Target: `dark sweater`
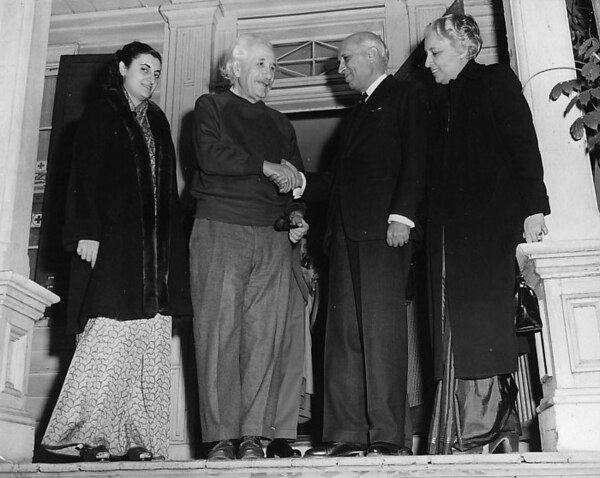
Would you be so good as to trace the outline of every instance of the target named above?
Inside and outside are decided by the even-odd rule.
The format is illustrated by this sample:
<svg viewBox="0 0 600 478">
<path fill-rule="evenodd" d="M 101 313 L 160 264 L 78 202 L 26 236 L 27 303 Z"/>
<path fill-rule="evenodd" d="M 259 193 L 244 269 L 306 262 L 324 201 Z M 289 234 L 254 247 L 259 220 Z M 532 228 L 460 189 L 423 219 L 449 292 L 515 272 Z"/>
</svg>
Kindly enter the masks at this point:
<svg viewBox="0 0 600 478">
<path fill-rule="evenodd" d="M 196 217 L 243 225 L 270 226 L 280 216 L 302 206 L 292 201 L 291 194 L 281 194 L 273 183 L 263 175 L 262 168 L 263 161 L 279 163 L 283 158 L 295 165 L 299 170 L 303 170 L 294 130 L 288 119 L 281 113 L 267 106 L 262 102 L 252 103 L 229 91 L 219 94 L 207 94 L 200 97 L 195 104 L 193 138 L 198 169 L 191 188 L 191 194 L 197 200 Z"/>
</svg>

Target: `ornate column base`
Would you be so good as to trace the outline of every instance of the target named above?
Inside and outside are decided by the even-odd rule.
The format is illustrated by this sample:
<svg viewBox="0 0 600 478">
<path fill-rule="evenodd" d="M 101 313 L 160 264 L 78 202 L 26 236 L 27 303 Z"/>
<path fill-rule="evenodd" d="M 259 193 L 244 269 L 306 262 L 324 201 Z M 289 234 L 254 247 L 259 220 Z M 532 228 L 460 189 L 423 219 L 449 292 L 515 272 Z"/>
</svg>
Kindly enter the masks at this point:
<svg viewBox="0 0 600 478">
<path fill-rule="evenodd" d="M 540 377 L 543 387 L 543 399 L 538 407 L 542 447 L 543 451 L 600 451 L 600 240 L 583 240 L 523 245 L 519 246 L 519 253 L 525 276 L 530 284 L 534 286 L 539 299 L 544 322 L 544 330 L 536 338 Z"/>
<path fill-rule="evenodd" d="M 600 451 L 600 412 L 600 388 L 568 389 L 559 389 L 546 393 L 547 385 L 553 384 L 544 383 L 544 396 L 538 408 L 540 429 L 543 451 Z M 552 378 L 547 381 L 552 382 Z"/>
<path fill-rule="evenodd" d="M 25 410 L 25 401 L 27 390 L 32 334 L 35 321 L 39 320 L 48 306 L 59 301 L 59 297 L 23 276 L 10 271 L 0 271 L 0 430 L 0 456 L 5 460 L 16 463 L 28 462 L 32 460 L 34 440 L 34 421 Z"/>
</svg>

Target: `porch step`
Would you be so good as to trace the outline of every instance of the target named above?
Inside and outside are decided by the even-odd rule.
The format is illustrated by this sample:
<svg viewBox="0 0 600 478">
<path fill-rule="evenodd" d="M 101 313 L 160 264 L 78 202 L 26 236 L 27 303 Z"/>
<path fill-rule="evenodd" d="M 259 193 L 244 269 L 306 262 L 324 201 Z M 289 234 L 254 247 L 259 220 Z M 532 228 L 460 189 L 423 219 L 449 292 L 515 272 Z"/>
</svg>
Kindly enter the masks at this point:
<svg viewBox="0 0 600 478">
<path fill-rule="evenodd" d="M 535 477 L 600 477 L 600 453 L 594 452 L 560 453 L 532 453 L 517 454 L 440 456 L 333 458 L 312 459 L 306 458 L 280 459 L 266 459 L 251 461 L 236 461 L 221 463 L 203 461 L 124 462 L 48 464 L 41 463 L 17 465 L 11 464 L 0 464 L 0 478 L 55 477 L 75 478 L 110 477 L 144 478 L 157 477 L 207 477 L 224 476 L 230 478 L 367 478 L 389 478 L 474 477 L 518 478 Z"/>
</svg>

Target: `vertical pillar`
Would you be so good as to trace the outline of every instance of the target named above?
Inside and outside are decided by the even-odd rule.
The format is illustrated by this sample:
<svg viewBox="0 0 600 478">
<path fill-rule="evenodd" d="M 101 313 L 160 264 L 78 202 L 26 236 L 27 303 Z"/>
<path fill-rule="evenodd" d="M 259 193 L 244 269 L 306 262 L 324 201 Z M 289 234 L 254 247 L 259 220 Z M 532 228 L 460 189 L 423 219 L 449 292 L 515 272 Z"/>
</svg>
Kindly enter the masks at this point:
<svg viewBox="0 0 600 478">
<path fill-rule="evenodd" d="M 524 93 L 531 107 L 538 136 L 552 212 L 546 221 L 550 231 L 544 242 L 519 246 L 518 255 L 528 280 L 535 285 L 544 318 L 544 330 L 538 340 L 538 358 L 544 397 L 538 408 L 543 451 L 600 450 L 600 221 L 589 161 L 583 141 L 574 142 L 569 135 L 569 126 L 577 116 L 576 110 L 564 117 L 567 97 L 553 103 L 548 95 L 556 83 L 575 77 L 574 66 L 566 8 L 564 0 L 504 0 L 504 6 L 511 63 L 524 85 Z"/>
<path fill-rule="evenodd" d="M 0 212 L 2 219 L 0 230 L 0 270 L 12 270 L 27 276 L 29 272 L 27 249 L 33 189 L 33 181 L 38 140 L 38 130 L 40 117 L 51 0 L 35 1 L 8 0 L 0 3 L 0 17 L 4 53 L 0 57 L 0 100 L 3 105 L 0 121 L 0 154 L 3 172 L 0 176 Z"/>
<path fill-rule="evenodd" d="M 194 102 L 200 95 L 209 91 L 213 72 L 215 25 L 220 16 L 218 1 L 206 0 L 187 4 L 183 3 L 161 8 L 160 12 L 166 23 L 163 56 L 163 92 L 161 96 L 162 106 L 170 122 L 178 160 L 178 182 L 183 205 L 191 216 L 194 205 L 187 191 L 195 168 L 195 162 L 191 137 Z M 201 434 L 196 411 L 198 405 L 196 387 L 196 375 L 191 325 L 190 321 L 174 321 L 172 348 L 171 441 L 169 453 L 170 459 L 193 459 L 195 455 L 193 440 Z"/>
<path fill-rule="evenodd" d="M 395 73 L 402 65 L 402 64 L 416 46 L 416 42 L 411 42 L 409 18 L 409 8 L 407 4 L 407 0 L 394 0 L 386 2 L 385 8 L 385 17 L 384 40 L 389 50 L 388 72 Z"/>
<path fill-rule="evenodd" d="M 29 269 L 27 252 L 40 119 L 46 53 L 52 0 L 7 0 L 0 2 L 0 29 L 3 41 L 3 53 L 0 57 L 0 102 L 3 106 L 0 116 L 0 158 L 2 162 L 2 173 L 0 177 L 0 430 L 0 455 L 9 461 L 20 462 L 31 461 L 34 441 L 34 421 L 25 411 L 25 404 L 32 332 L 35 321 L 41 318 L 46 307 L 58 301 L 58 297 L 28 279 Z"/>
<path fill-rule="evenodd" d="M 166 65 L 166 75 L 163 80 L 166 90 L 161 98 L 166 115 L 170 122 L 180 167 L 178 177 L 181 192 L 189 181 L 189 174 L 193 169 L 193 152 L 191 146 L 191 129 L 192 115 L 195 101 L 200 95 L 209 91 L 213 58 L 213 47 L 215 24 L 219 14 L 218 1 L 206 0 L 188 5 L 182 4 L 164 8 L 160 10 L 166 22 L 165 35 L 164 65 Z"/>
</svg>

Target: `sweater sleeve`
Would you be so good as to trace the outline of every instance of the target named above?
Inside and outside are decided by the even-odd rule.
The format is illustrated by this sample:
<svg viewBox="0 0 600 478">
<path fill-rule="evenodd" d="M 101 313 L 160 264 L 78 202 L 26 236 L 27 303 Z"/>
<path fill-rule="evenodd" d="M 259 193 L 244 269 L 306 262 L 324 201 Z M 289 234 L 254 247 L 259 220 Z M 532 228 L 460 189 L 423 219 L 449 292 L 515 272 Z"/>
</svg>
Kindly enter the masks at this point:
<svg viewBox="0 0 600 478">
<path fill-rule="evenodd" d="M 223 133 L 221 128 L 222 118 L 213 95 L 208 94 L 200 97 L 196 102 L 194 111 L 193 142 L 197 164 L 205 175 L 240 176 L 262 174 L 262 160 L 253 160 L 245 150 L 239 147 L 232 141 L 228 141 Z"/>
<path fill-rule="evenodd" d="M 516 179 L 521 200 L 521 211 L 524 218 L 537 213 L 550 214 L 550 208 L 545 185 L 543 179 L 543 167 L 536 134 L 530 109 L 521 91 L 521 85 L 515 74 L 507 67 L 503 65 L 495 65 L 489 67 L 488 78 L 490 85 L 490 95 L 496 118 L 496 122 L 504 144 L 509 153 L 511 171 Z"/>
</svg>

